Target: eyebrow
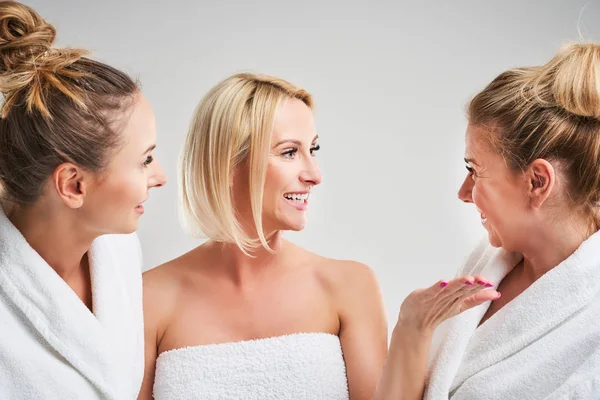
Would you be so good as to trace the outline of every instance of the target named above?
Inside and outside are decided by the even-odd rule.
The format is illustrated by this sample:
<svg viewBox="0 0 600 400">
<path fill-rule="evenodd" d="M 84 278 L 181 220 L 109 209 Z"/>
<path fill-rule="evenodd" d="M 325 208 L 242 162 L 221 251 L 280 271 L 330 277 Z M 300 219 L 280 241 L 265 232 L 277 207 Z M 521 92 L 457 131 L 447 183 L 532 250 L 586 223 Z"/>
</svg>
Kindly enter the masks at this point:
<svg viewBox="0 0 600 400">
<path fill-rule="evenodd" d="M 152 151 L 156 148 L 156 144 L 154 144 L 150 146 L 143 154 L 146 154 Z"/>
<path fill-rule="evenodd" d="M 479 164 L 472 159 L 470 158 L 464 158 L 465 163 L 477 165 L 475 166 L 479 166 Z"/>
<path fill-rule="evenodd" d="M 293 139 L 285 139 L 280 141 L 274 146 L 272 147 L 277 147 L 281 145 L 281 144 L 288 143 L 297 144 L 295 145 L 301 146 L 302 144 L 303 143 L 299 140 Z M 314 143 L 319 137 L 317 134 L 313 139 L 311 143 Z"/>
</svg>

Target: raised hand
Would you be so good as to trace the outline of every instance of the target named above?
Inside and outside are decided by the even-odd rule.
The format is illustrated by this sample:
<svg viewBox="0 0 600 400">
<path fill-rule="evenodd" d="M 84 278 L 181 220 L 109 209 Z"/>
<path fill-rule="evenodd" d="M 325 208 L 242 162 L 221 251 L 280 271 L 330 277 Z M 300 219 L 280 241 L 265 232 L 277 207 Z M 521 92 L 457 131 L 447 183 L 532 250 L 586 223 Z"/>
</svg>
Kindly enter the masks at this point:
<svg viewBox="0 0 600 400">
<path fill-rule="evenodd" d="M 440 281 L 430 287 L 413 291 L 402 303 L 397 324 L 407 328 L 425 332 L 431 332 L 443 321 L 487 301 L 494 300 L 500 298 L 500 293 L 492 289 L 493 284 L 483 276 L 464 276 L 448 281 Z"/>
<path fill-rule="evenodd" d="M 393 332 L 387 359 L 373 400 L 413 400 L 422 399 L 425 384 L 426 364 L 433 333 L 436 327 L 445 320 L 487 301 L 500 298 L 500 293 L 493 289 L 493 283 L 481 276 L 465 276 L 449 281 L 440 281 L 428 288 L 414 290 L 402 303 L 397 323 Z"/>
</svg>

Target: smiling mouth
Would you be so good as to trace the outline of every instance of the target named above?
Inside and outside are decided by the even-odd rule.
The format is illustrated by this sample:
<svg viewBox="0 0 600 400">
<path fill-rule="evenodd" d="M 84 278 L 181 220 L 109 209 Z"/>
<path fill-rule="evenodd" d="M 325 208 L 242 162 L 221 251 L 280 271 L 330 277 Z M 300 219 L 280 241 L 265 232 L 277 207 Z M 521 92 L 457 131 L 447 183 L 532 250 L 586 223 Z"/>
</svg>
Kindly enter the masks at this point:
<svg viewBox="0 0 600 400">
<path fill-rule="evenodd" d="M 296 204 L 306 204 L 307 201 L 310 193 L 287 193 L 283 195 L 286 199 Z"/>
</svg>

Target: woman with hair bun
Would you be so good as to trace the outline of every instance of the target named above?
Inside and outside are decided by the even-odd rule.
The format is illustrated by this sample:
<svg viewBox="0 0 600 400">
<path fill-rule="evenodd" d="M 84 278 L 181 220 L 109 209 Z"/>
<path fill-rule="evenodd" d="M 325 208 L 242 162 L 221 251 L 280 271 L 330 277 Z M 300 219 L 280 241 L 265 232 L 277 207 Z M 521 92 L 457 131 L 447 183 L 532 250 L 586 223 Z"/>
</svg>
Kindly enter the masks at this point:
<svg viewBox="0 0 600 400">
<path fill-rule="evenodd" d="M 387 362 L 375 399 L 501 399 L 505 400 L 566 399 L 600 399 L 600 217 L 600 45 L 593 43 L 567 44 L 546 65 L 512 69 L 501 74 L 469 103 L 465 158 L 468 174 L 458 193 L 461 200 L 476 206 L 488 236 L 469 257 L 459 274 L 483 274 L 499 284 L 495 287 L 503 297 L 448 320 L 438 327 L 426 381 L 426 362 L 433 333 L 440 320 L 412 329 L 397 326 L 392 338 Z"/>
<path fill-rule="evenodd" d="M 164 173 L 152 155 L 156 138 L 154 117 L 151 108 L 134 81 L 121 71 L 83 56 L 85 50 L 52 48 L 56 31 L 32 9 L 18 2 L 0 1 L 0 90 L 4 99 L 0 114 L 0 181 L 2 206 L 0 210 L 0 399 L 132 399 L 137 396 L 143 376 L 143 329 L 141 287 L 141 251 L 135 232 L 149 189 L 166 183 Z"/>
</svg>

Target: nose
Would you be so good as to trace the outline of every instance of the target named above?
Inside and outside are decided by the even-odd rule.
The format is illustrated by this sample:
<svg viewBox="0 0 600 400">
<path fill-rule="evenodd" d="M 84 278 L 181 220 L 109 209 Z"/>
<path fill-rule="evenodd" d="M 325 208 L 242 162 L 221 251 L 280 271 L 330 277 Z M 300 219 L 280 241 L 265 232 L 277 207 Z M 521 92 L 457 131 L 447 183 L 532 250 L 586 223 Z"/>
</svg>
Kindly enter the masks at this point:
<svg viewBox="0 0 600 400">
<path fill-rule="evenodd" d="M 167 180 L 166 175 L 162 167 L 158 162 L 159 161 L 155 161 L 153 164 L 154 169 L 152 174 L 149 179 L 149 183 L 148 181 L 149 188 L 156 187 L 160 187 L 164 185 L 164 183 L 165 185 Z"/>
<path fill-rule="evenodd" d="M 322 175 L 317 162 L 315 158 L 311 157 L 312 158 L 307 159 L 305 167 L 302 171 L 299 178 L 304 183 L 313 186 L 319 185 L 322 181 Z"/>
<path fill-rule="evenodd" d="M 474 182 L 470 174 L 468 174 L 465 179 L 458 192 L 458 198 L 464 202 L 467 203 L 473 203 L 472 195 L 472 191 L 474 183 Z"/>
</svg>

